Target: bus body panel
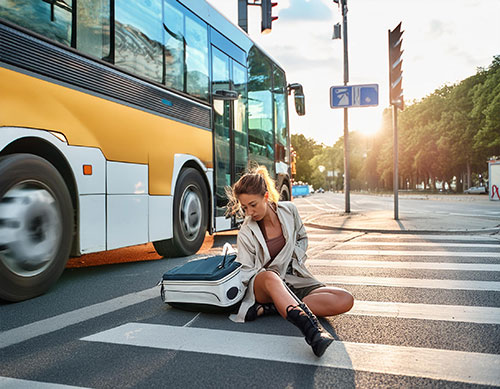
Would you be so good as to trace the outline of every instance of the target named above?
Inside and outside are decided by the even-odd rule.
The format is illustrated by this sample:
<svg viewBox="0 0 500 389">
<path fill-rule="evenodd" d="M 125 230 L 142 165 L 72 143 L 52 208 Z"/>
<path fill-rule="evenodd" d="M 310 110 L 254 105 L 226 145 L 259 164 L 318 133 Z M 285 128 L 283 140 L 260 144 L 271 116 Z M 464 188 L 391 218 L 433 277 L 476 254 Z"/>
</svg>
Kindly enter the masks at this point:
<svg viewBox="0 0 500 389">
<path fill-rule="evenodd" d="M 60 151 L 73 171 L 76 185 L 78 205 L 78 234 L 76 241 L 75 254 L 85 254 L 143 243 L 172 238 L 172 219 L 173 195 L 148 195 L 149 170 L 147 165 L 106 161 L 101 151 L 96 148 L 69 145 L 48 131 L 17 127 L 0 127 L 0 154 L 9 144 L 25 138 L 37 138 L 49 143 Z M 174 178 L 172 185 L 172 191 L 179 173 L 187 163 L 196 163 L 205 174 L 205 180 L 211 184 L 213 179 L 213 169 L 206 168 L 198 157 L 186 154 L 175 154 L 174 159 L 174 168 L 170 173 Z M 83 165 L 92 165 L 92 175 L 83 175 Z"/>
<path fill-rule="evenodd" d="M 71 145 L 77 146 L 98 147 L 109 161 L 149 164 L 149 195 L 171 195 L 173 166 L 174 162 L 173 155 L 177 153 L 196 155 L 203 165 L 212 165 L 212 135 L 210 131 L 140 110 L 64 86 L 0 67 L 0 79 L 2 86 L 0 93 L 0 125 L 16 127 L 38 128 L 62 133 Z"/>
<path fill-rule="evenodd" d="M 152 242 L 172 238 L 173 234 L 172 230 L 173 204 L 173 196 L 149 196 L 149 241 Z"/>
<path fill-rule="evenodd" d="M 149 234 L 148 212 L 149 204 L 147 192 L 148 184 L 148 169 L 147 165 L 116 162 L 107 161 L 107 205 L 106 209 L 107 217 L 107 249 L 109 250 L 131 245 L 142 244 L 148 242 Z"/>
</svg>

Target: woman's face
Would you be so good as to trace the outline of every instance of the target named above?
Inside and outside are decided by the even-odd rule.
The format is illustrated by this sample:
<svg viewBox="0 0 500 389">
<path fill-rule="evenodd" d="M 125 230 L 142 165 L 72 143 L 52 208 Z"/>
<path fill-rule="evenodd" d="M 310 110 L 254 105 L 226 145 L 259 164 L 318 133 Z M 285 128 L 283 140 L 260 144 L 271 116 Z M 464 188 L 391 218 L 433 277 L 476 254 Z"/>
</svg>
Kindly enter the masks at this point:
<svg viewBox="0 0 500 389">
<path fill-rule="evenodd" d="M 266 194 L 263 196 L 259 194 L 239 194 L 238 200 L 246 216 L 250 216 L 253 220 L 258 221 L 262 220 L 266 214 L 267 210 L 267 191 Z"/>
</svg>

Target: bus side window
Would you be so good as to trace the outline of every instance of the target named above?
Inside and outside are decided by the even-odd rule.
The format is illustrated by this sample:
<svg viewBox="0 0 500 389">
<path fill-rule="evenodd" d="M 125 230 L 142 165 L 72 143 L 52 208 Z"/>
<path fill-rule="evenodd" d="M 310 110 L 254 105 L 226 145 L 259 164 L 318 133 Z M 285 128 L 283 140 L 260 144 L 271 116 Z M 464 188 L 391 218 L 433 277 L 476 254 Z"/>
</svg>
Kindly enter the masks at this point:
<svg viewBox="0 0 500 389">
<path fill-rule="evenodd" d="M 204 100 L 208 100 L 209 92 L 208 53 L 208 32 L 207 25 L 196 17 L 187 15 L 186 18 L 186 80 L 186 92 Z"/>
<path fill-rule="evenodd" d="M 287 148 L 288 133 L 287 118 L 286 111 L 287 113 L 287 93 L 285 75 L 283 71 L 273 65 L 273 99 L 274 121 L 275 137 L 276 161 L 282 161 L 288 163 L 288 156 L 286 152 Z"/>
<path fill-rule="evenodd" d="M 154 81 L 163 82 L 163 39 L 162 4 L 161 0 L 134 1 L 124 0 L 115 0 L 115 64 L 121 68 Z"/>
<path fill-rule="evenodd" d="M 77 35 L 76 48 L 82 52 L 104 60 L 111 61 L 110 50 L 110 0 L 77 0 Z"/>
<path fill-rule="evenodd" d="M 248 61 L 248 114 L 249 158 L 257 162 L 266 166 L 270 172 L 274 172 L 274 162 L 275 158 L 274 151 L 273 106 L 272 79 L 272 69 L 271 64 L 267 58 L 254 46 L 249 52 Z"/>
<path fill-rule="evenodd" d="M 203 21 L 173 0 L 165 0 L 164 5 L 165 54 L 165 84 L 169 87 L 188 93 L 191 95 L 204 100 L 208 100 L 209 96 L 209 72 L 208 49 L 208 27 Z"/>
<path fill-rule="evenodd" d="M 73 0 L 62 2 L 49 2 L 41 0 L 17 0 L 15 1 L 0 1 L 0 17 L 27 29 L 40 34 L 47 38 L 69 46 L 71 45 L 72 22 Z"/>
<path fill-rule="evenodd" d="M 182 11 L 168 1 L 165 1 L 164 6 L 165 49 L 165 85 L 176 90 L 184 91 L 184 49 L 185 45 L 184 32 L 184 19 Z"/>
</svg>

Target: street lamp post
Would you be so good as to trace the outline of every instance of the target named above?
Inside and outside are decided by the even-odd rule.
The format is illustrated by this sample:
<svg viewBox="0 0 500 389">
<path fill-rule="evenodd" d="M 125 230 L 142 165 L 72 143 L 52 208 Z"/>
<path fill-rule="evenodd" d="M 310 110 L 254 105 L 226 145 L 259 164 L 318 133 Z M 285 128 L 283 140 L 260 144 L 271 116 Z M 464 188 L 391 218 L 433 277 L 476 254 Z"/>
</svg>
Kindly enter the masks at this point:
<svg viewBox="0 0 500 389">
<path fill-rule="evenodd" d="M 348 108 L 344 108 L 344 168 L 345 176 L 344 183 L 345 205 L 345 212 L 350 214 L 350 174 L 349 151 L 349 142 L 348 119 Z M 344 85 L 347 86 L 349 79 L 348 54 L 348 45 L 347 22 L 347 0 L 340 0 L 342 9 L 343 23 L 343 45 L 344 67 Z"/>
</svg>

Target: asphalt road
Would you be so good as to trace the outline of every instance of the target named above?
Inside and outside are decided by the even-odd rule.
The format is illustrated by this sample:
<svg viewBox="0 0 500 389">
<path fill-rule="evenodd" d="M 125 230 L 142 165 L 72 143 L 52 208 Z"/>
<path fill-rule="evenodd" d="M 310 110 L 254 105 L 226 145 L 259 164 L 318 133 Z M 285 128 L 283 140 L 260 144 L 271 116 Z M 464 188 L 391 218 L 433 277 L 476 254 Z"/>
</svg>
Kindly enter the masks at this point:
<svg viewBox="0 0 500 389">
<path fill-rule="evenodd" d="M 266 317 L 250 323 L 238 324 L 231 322 L 226 315 L 202 314 L 174 309 L 162 303 L 155 285 L 166 270 L 185 262 L 192 258 L 159 259 L 148 245 L 74 259 L 55 287 L 43 296 L 17 304 L 0 303 L 0 387 L 54 387 L 58 385 L 98 388 L 147 387 L 217 388 L 248 387 L 271 388 L 431 387 L 462 388 L 500 386 L 500 241 L 498 235 L 403 235 L 332 231 L 309 228 L 309 269 L 324 282 L 350 290 L 357 300 L 352 313 L 322 320 L 337 340 L 322 359 L 315 358 L 295 328 L 279 317 Z M 318 194 L 296 202 L 303 217 L 311 210 L 310 201 L 320 207 L 342 207 L 342 196 L 337 203 L 333 194 Z M 415 208 L 453 213 L 463 212 L 463 201 L 455 201 L 456 206 L 444 209 L 442 200 L 412 199 Z M 226 241 L 235 243 L 235 234 L 225 234 L 207 239 L 197 257 L 218 252 Z M 392 199 L 372 196 L 368 198 L 353 198 L 353 211 L 358 207 L 390 207 Z M 473 212 L 497 212 L 481 200 L 470 200 Z M 116 263 L 124 258 L 128 263 Z"/>
</svg>

